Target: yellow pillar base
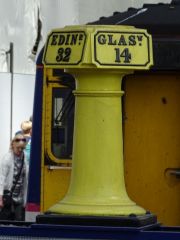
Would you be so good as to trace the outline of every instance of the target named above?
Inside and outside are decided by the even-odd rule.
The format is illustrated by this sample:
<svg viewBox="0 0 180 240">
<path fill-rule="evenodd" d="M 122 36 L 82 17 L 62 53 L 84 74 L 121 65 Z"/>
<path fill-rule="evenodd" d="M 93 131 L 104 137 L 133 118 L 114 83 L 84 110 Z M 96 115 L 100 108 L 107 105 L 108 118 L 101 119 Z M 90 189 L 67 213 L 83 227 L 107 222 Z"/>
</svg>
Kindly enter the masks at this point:
<svg viewBox="0 0 180 240">
<path fill-rule="evenodd" d="M 78 215 L 109 216 L 124 216 L 132 214 L 141 215 L 147 212 L 130 200 L 126 192 L 124 180 L 123 153 L 122 126 L 121 99 L 123 93 L 121 90 L 121 80 L 124 74 L 123 72 L 95 70 L 91 69 L 90 71 L 84 70 L 72 71 L 75 73 L 77 89 L 75 93 L 76 98 L 75 113 L 74 143 L 73 150 L 72 171 L 70 187 L 68 192 L 64 199 L 49 209 L 50 212 L 55 213 Z"/>
<path fill-rule="evenodd" d="M 72 204 L 60 202 L 60 203 L 57 204 L 50 208 L 48 212 L 55 213 L 64 214 L 75 215 L 94 216 L 127 216 L 131 214 L 142 215 L 143 215 L 147 212 L 144 209 L 138 206 L 134 203 L 132 201 L 131 205 L 129 202 L 129 205 L 124 205 L 120 203 L 119 205 L 103 205 L 105 206 L 99 205 L 80 205 Z"/>
</svg>

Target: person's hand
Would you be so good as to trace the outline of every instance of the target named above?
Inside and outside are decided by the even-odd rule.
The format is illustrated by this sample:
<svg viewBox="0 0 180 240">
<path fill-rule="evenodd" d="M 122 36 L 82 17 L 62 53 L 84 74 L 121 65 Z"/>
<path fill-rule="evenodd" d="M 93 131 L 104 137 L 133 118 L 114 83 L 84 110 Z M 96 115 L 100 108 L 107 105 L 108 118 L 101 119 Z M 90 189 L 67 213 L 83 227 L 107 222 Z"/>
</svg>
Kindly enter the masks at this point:
<svg viewBox="0 0 180 240">
<path fill-rule="evenodd" d="M 4 207 L 3 206 L 3 197 L 4 196 L 0 195 L 0 208 Z"/>
</svg>

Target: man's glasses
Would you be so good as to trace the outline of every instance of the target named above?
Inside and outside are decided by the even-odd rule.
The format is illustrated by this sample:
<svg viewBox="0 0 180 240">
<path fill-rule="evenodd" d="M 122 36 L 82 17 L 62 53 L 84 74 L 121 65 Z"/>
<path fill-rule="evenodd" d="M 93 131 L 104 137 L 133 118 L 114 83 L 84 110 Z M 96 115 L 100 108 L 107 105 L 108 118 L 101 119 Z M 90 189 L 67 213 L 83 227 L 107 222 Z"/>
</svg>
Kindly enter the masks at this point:
<svg viewBox="0 0 180 240">
<path fill-rule="evenodd" d="M 26 148 L 21 147 L 17 147 L 15 148 L 19 151 L 22 151 Z"/>
<path fill-rule="evenodd" d="M 21 142 L 19 141 L 26 142 L 26 139 L 24 138 L 18 139 L 18 138 L 13 141 L 17 142 Z"/>
</svg>

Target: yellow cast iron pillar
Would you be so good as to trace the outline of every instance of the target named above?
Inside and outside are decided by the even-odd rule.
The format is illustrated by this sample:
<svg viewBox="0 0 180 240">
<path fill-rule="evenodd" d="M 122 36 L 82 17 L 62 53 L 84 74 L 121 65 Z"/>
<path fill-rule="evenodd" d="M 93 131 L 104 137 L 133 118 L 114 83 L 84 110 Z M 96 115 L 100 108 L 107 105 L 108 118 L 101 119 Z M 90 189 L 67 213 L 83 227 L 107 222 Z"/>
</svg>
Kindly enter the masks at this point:
<svg viewBox="0 0 180 240">
<path fill-rule="evenodd" d="M 63 29 L 55 30 L 49 35 L 45 49 L 43 62 L 44 61 L 45 67 L 51 66 L 59 68 L 64 68 L 75 76 L 76 82 L 76 89 L 74 93 L 76 97 L 75 106 L 75 115 L 71 180 L 68 192 L 63 200 L 53 206 L 48 210 L 53 213 L 76 215 L 109 216 L 126 216 L 130 214 L 143 215 L 147 212 L 144 209 L 136 205 L 127 195 L 124 181 L 123 156 L 122 122 L 121 103 L 121 98 L 123 94 L 121 87 L 121 82 L 124 75 L 132 73 L 134 69 L 148 69 L 152 64 L 152 43 L 151 36 L 144 30 L 126 26 L 71 26 Z"/>
<path fill-rule="evenodd" d="M 137 214 L 145 214 L 145 210 L 138 206 L 130 200 L 126 192 L 124 180 L 123 159 L 122 121 L 121 106 L 121 97 L 123 93 L 121 90 L 121 83 L 123 72 L 102 71 L 98 69 L 89 71 L 81 70 L 75 73 L 77 84 L 77 88 L 74 93 L 76 97 L 75 114 L 75 125 L 73 153 L 73 163 L 71 181 L 68 193 L 64 199 L 57 204 L 50 208 L 51 212 L 68 214 L 91 215 L 128 215 L 132 213 Z"/>
</svg>

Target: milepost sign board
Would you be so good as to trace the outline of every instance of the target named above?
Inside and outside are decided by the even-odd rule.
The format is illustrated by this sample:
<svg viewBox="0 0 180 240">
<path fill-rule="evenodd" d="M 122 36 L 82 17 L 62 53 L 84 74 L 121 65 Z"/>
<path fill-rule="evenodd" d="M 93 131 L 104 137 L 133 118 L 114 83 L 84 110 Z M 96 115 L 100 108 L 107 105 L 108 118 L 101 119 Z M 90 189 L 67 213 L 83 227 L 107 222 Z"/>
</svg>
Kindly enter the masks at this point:
<svg viewBox="0 0 180 240">
<path fill-rule="evenodd" d="M 44 57 L 44 63 L 47 65 L 79 65 L 82 61 L 83 56 L 84 52 L 84 49 L 86 41 L 86 36 L 85 32 L 81 31 L 75 31 L 77 32 L 71 31 L 53 31 L 48 37 L 45 50 Z"/>
<path fill-rule="evenodd" d="M 135 66 L 144 67 L 150 64 L 150 49 L 148 35 L 142 32 L 133 32 L 129 33 L 129 32 L 101 31 L 97 31 L 97 32 L 94 36 L 94 60 L 98 65 L 103 66 L 128 66 L 132 67 Z"/>
<path fill-rule="evenodd" d="M 152 50 L 152 40 L 150 35 L 145 30 L 132 27 L 126 29 L 123 25 L 119 30 L 119 26 L 85 26 L 77 28 L 78 27 L 66 27 L 63 29 L 55 30 L 50 33 L 47 40 L 44 53 L 43 62 L 46 66 L 68 68 L 90 68 L 135 69 L 149 69 L 153 63 Z"/>
</svg>

